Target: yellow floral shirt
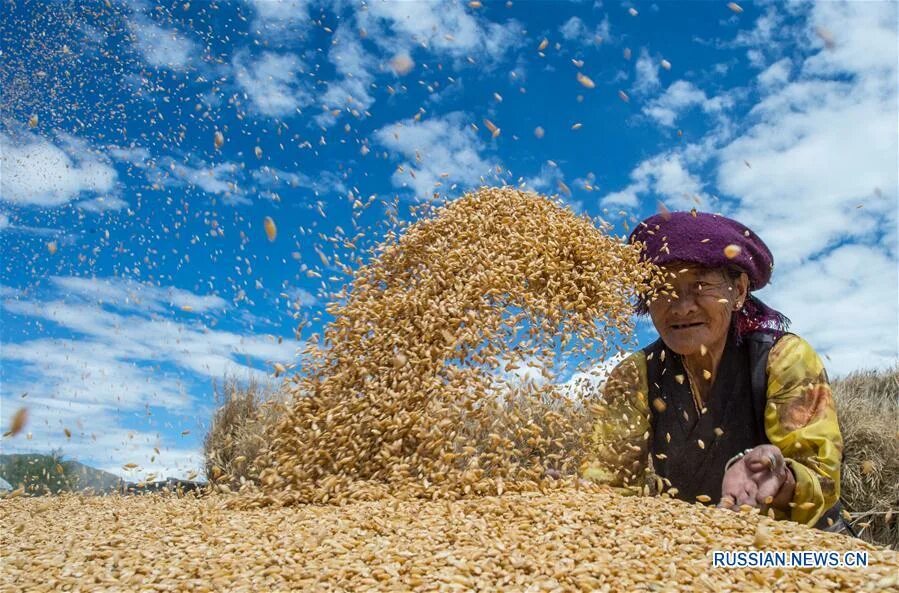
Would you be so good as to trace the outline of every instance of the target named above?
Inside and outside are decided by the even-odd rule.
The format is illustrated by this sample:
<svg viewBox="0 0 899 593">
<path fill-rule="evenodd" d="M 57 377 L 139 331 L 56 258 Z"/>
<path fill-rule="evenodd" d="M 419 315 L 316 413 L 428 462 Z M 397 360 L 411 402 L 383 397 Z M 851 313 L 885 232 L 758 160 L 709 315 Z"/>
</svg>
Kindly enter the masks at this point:
<svg viewBox="0 0 899 593">
<path fill-rule="evenodd" d="M 788 513 L 774 511 L 777 517 L 812 526 L 838 501 L 840 492 L 840 470 L 843 444 L 827 375 L 820 357 L 804 339 L 793 334 L 785 334 L 770 350 L 767 366 L 767 404 L 764 415 L 764 426 L 769 441 L 781 450 L 796 479 L 795 495 Z M 651 431 L 646 359 L 641 350 L 619 363 L 609 376 L 603 394 L 603 403 L 597 407 L 593 435 L 593 449 L 582 469 L 583 478 L 612 486 L 625 495 L 641 493 L 646 478 L 652 470 L 649 448 Z"/>
</svg>

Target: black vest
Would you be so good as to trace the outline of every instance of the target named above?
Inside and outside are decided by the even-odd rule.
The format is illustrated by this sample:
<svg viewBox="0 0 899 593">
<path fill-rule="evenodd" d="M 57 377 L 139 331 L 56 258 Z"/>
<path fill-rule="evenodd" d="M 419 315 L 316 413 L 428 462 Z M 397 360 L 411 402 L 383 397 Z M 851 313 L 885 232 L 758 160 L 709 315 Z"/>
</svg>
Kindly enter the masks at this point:
<svg viewBox="0 0 899 593">
<path fill-rule="evenodd" d="M 648 395 L 651 413 L 651 436 L 650 449 L 656 474 L 678 490 L 676 497 L 692 503 L 698 495 L 706 494 L 714 504 L 720 499 L 724 468 L 728 460 L 746 449 L 769 443 L 764 426 L 764 413 L 767 402 L 767 363 L 770 349 L 785 333 L 750 332 L 742 336 L 742 343 L 738 345 L 731 329 L 706 406 L 705 412 L 697 418 L 690 382 L 679 355 L 667 348 L 661 339 L 643 349 L 647 362 Z M 840 521 L 841 504 L 839 500 L 819 520 L 815 527 L 822 529 Z"/>
<path fill-rule="evenodd" d="M 753 332 L 743 336 L 742 344 L 737 345 L 733 333 L 729 335 L 704 412 L 697 415 L 688 377 L 680 356 L 666 347 L 661 339 L 643 349 L 647 362 L 648 395 L 651 412 L 651 437 L 650 450 L 656 475 L 670 481 L 672 487 L 677 488 L 677 498 L 693 502 L 698 495 L 706 495 L 716 502 L 720 499 L 725 464 L 729 459 L 748 448 L 769 443 L 764 429 L 764 412 L 767 401 L 767 378 L 766 369 L 768 354 L 778 336 L 763 332 Z"/>
</svg>

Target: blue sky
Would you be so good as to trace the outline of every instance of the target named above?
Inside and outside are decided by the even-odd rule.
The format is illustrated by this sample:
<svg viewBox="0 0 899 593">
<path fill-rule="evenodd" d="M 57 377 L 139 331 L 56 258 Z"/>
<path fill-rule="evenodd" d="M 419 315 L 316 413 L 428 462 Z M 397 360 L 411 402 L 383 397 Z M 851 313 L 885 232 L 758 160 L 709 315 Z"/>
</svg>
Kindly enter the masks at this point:
<svg viewBox="0 0 899 593">
<path fill-rule="evenodd" d="M 0 178 L 2 424 L 24 405 L 31 411 L 26 433 L 2 442 L 3 452 L 62 450 L 72 457 L 129 477 L 122 464 L 139 463 L 143 471 L 182 476 L 202 465 L 201 441 L 213 407 L 211 381 L 224 375 L 270 377 L 274 363 L 295 364 L 303 341 L 322 327 L 329 278 L 340 275 L 317 254 L 335 251 L 325 238 L 367 231 L 371 242 L 395 198 L 404 219 L 411 204 L 435 194 L 452 197 L 483 184 L 512 184 L 555 195 L 621 234 L 660 207 L 723 212 L 753 227 L 774 251 L 774 281 L 758 295 L 793 319 L 793 328 L 821 353 L 832 376 L 897 361 L 897 4 L 888 2 L 823 3 L 725 2 L 369 2 L 259 1 L 167 3 L 110 0 L 106 3 L 30 2 L 4 6 Z M 276 240 L 268 241 L 262 223 L 270 216 L 277 224 Z M 639 324 L 639 342 L 655 339 L 651 325 Z"/>
</svg>

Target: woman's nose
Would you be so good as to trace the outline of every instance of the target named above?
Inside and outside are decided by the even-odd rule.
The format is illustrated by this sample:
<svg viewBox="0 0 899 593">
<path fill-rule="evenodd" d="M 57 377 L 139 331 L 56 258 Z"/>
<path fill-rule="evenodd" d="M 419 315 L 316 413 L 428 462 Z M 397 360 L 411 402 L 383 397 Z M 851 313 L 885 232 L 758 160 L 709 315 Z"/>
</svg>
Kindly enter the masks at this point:
<svg viewBox="0 0 899 593">
<path fill-rule="evenodd" d="M 671 312 L 677 312 L 683 314 L 687 314 L 696 310 L 697 306 L 695 299 L 690 291 L 678 291 L 669 298 Z"/>
</svg>

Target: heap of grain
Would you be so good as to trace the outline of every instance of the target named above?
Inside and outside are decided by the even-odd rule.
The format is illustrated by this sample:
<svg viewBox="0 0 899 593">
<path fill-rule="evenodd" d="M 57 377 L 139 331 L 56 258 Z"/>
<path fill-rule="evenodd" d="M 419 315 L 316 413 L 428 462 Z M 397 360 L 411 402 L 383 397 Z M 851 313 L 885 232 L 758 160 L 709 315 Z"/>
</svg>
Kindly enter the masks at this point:
<svg viewBox="0 0 899 593">
<path fill-rule="evenodd" d="M 260 461 L 261 494 L 253 501 L 283 504 L 377 498 L 388 492 L 435 498 L 541 488 L 566 482 L 547 480 L 547 475 L 574 475 L 587 433 L 583 403 L 564 398 L 553 388 L 553 364 L 558 358 L 608 354 L 614 337 L 631 335 L 632 302 L 640 288 L 657 282 L 655 270 L 640 261 L 637 249 L 599 231 L 593 223 L 547 198 L 509 188 L 483 189 L 445 205 L 378 248 L 371 262 L 357 271 L 342 301 L 328 307 L 334 319 L 326 329 L 322 346 L 308 351 L 301 374 L 293 381 L 293 398 L 269 436 L 270 448 Z M 542 380 L 505 381 L 521 364 Z"/>
<path fill-rule="evenodd" d="M 655 497 L 632 499 L 608 492 L 566 489 L 549 494 L 525 493 L 449 501 L 383 499 L 342 505 L 312 505 L 232 511 L 223 508 L 221 497 L 179 498 L 158 496 L 18 498 L 0 503 L 0 521 L 7 535 L 0 538 L 0 591 L 194 591 L 346 591 L 685 592 L 791 592 L 866 591 L 899 592 L 899 554 L 850 538 L 752 514 L 738 513 Z M 750 550 L 772 554 L 794 551 L 867 551 L 869 567 L 773 568 L 713 568 L 710 551 Z"/>
</svg>

